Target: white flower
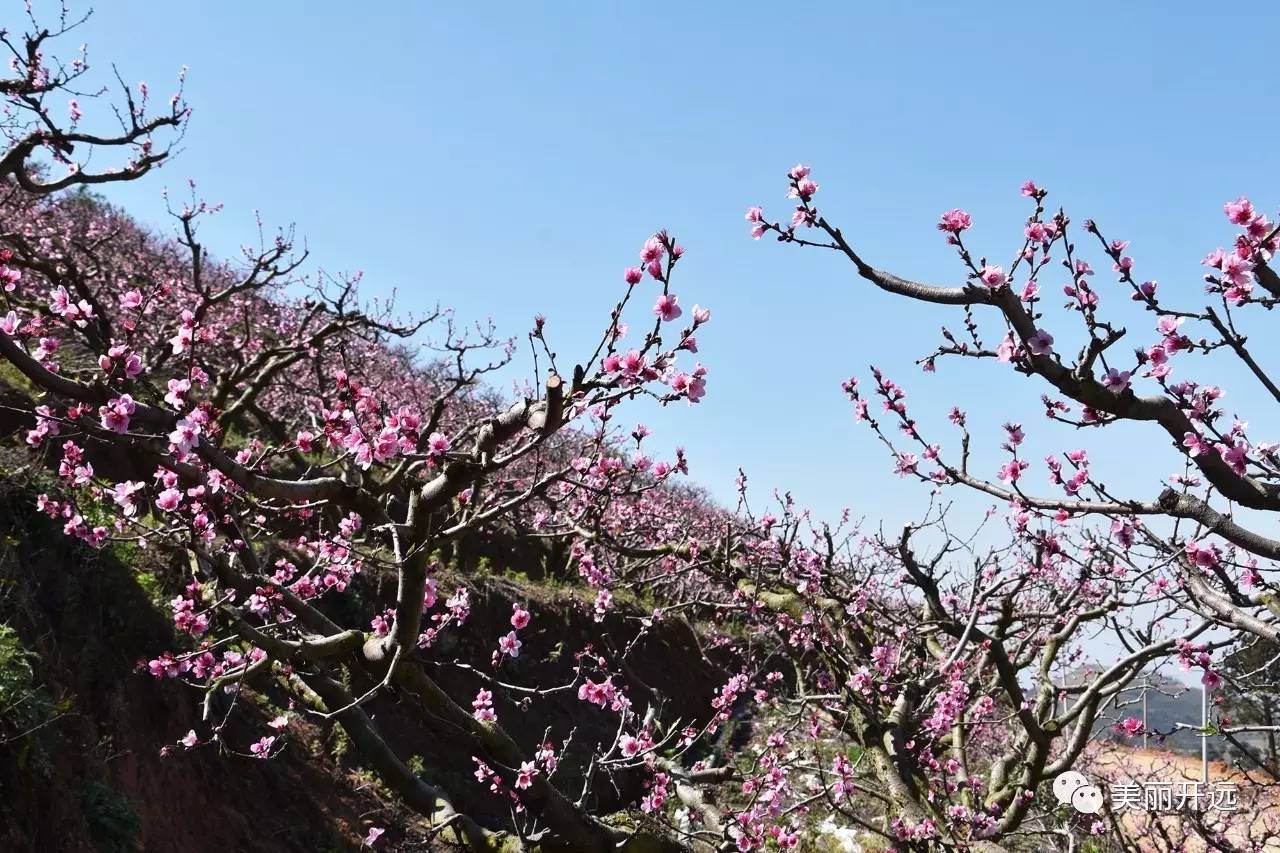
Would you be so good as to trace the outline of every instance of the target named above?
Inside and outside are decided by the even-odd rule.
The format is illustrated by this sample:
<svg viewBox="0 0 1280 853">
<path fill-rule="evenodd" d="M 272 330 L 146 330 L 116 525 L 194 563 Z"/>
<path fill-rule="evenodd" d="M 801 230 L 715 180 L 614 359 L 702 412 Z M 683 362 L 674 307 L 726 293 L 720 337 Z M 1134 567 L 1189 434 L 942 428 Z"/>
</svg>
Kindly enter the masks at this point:
<svg viewBox="0 0 1280 853">
<path fill-rule="evenodd" d="M 857 839 L 858 835 L 857 831 L 850 827 L 836 825 L 830 815 L 818 826 L 819 834 L 832 838 L 837 846 L 829 849 L 840 851 L 840 853 L 861 853 L 863 848 Z"/>
</svg>

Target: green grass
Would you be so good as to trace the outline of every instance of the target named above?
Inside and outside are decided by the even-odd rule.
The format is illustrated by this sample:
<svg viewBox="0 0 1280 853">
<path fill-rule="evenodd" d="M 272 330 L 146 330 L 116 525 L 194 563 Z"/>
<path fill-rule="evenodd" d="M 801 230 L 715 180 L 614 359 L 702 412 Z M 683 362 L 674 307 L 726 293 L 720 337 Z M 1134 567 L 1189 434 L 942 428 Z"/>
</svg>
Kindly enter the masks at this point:
<svg viewBox="0 0 1280 853">
<path fill-rule="evenodd" d="M 132 853 L 140 849 L 139 842 L 141 827 L 140 819 L 123 796 L 111 788 L 97 781 L 88 781 L 81 786 L 78 792 L 81 811 L 85 819 L 92 840 L 100 853 Z"/>
<path fill-rule="evenodd" d="M 39 392 L 37 388 L 15 367 L 7 360 L 0 360 L 0 386 L 6 385 L 19 392 L 31 399 L 35 399 Z"/>
<path fill-rule="evenodd" d="M 38 683 L 35 671 L 38 656 L 26 647 L 16 632 L 8 624 L 0 623 L 0 743 L 6 741 L 17 742 L 21 760 L 26 761 L 30 756 L 36 731 L 67 709 L 69 703 L 54 701 Z"/>
</svg>

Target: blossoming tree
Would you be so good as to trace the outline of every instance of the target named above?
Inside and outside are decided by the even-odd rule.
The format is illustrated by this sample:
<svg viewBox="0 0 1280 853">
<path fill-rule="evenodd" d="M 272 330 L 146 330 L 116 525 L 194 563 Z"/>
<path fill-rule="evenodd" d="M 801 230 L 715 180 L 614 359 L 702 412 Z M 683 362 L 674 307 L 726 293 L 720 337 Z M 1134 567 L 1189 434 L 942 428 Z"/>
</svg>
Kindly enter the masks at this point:
<svg viewBox="0 0 1280 853">
<path fill-rule="evenodd" d="M 550 753 L 531 764 L 496 722 L 482 691 L 469 709 L 455 703 L 413 659 L 446 631 L 460 629 L 468 614 L 468 590 L 438 595 L 432 571 L 442 547 L 533 503 L 555 506 L 590 488 L 604 495 L 654 487 L 684 462 L 614 468 L 604 427 L 579 429 L 571 442 L 556 442 L 568 425 L 593 417 L 602 425 L 616 406 L 641 396 L 696 402 L 705 391 L 703 367 L 677 368 L 677 356 L 697 351 L 694 331 L 710 314 L 696 305 L 686 313 L 670 285 L 682 248 L 663 231 L 648 240 L 626 280 L 597 347 L 563 379 L 539 318 L 530 339 L 550 365 L 535 390 L 500 408 L 478 383 L 508 362 L 515 347 L 486 329 L 461 328 L 447 311 L 407 323 L 395 323 L 388 307 L 357 305 L 357 277 L 299 279 L 303 257 L 286 231 L 266 236 L 236 264 L 215 262 L 198 241 L 199 221 L 217 210 L 197 199 L 174 211 L 177 241 L 159 240 L 98 200 L 50 195 L 70 186 L 138 178 L 166 157 L 155 141 L 161 131 L 182 132 L 189 112 L 178 93 L 160 118 L 148 118 L 148 86 L 126 87 L 119 134 L 83 132 L 100 101 L 73 88 L 89 69 L 83 57 L 66 66 L 46 53 L 50 40 L 78 26 L 64 14 L 60 31 L 37 26 L 20 42 L 5 33 L 15 76 L 3 82 L 8 150 L 0 164 L 5 185 L 0 354 L 41 397 L 25 442 L 55 459 L 66 497 L 40 496 L 39 507 L 71 534 L 98 548 L 109 541 L 179 549 L 190 558 L 190 582 L 172 604 L 176 629 L 192 638 L 194 649 L 161 654 L 147 666 L 155 677 L 195 680 L 207 690 L 206 712 L 218 694 L 273 677 L 300 700 L 339 722 L 373 768 L 409 805 L 480 850 L 502 843 L 410 770 L 384 741 L 362 705 L 392 687 L 415 695 L 444 734 L 467 737 L 490 765 L 518 770 L 510 785 L 549 832 L 573 849 L 606 849 L 628 835 L 593 818 L 545 780 L 556 760 Z M 364 630 L 341 625 L 326 613 L 325 601 L 374 568 L 397 578 L 393 601 Z M 645 279 L 658 285 L 651 326 L 634 346 L 624 347 L 623 315 Z M 438 359 L 423 367 L 393 343 L 437 326 Z M 515 657 L 530 614 L 518 608 L 498 655 Z M 94 174 L 80 165 L 118 148 L 130 152 L 124 166 Z M 271 757 L 276 738 L 266 734 L 243 753 Z M 358 696 L 339 674 L 355 661 L 362 670 Z M 190 749 L 205 739 L 194 732 L 181 742 Z M 94 468 L 116 460 L 110 480 Z"/>
<path fill-rule="evenodd" d="M 852 239 L 820 213 L 814 201 L 819 188 L 807 166 L 797 166 L 788 173 L 791 219 L 774 221 L 757 205 L 746 212 L 752 237 L 775 236 L 779 242 L 834 252 L 852 264 L 860 279 L 903 299 L 957 307 L 963 312 L 963 333 L 943 327 L 941 344 L 918 362 L 929 372 L 945 357 L 989 359 L 1045 384 L 1044 415 L 1079 431 L 1104 429 L 1125 421 L 1138 421 L 1166 437 L 1169 456 L 1182 467 L 1145 495 L 1117 493 L 1092 473 L 1087 450 L 1070 449 L 1043 459 L 1049 493 L 1026 485 L 1032 464 L 1020 450 L 1026 436 L 1020 423 L 1004 426 L 1005 461 L 990 477 L 970 466 L 971 437 L 964 411 L 953 407 L 948 418 L 960 434 L 958 450 L 948 453 L 907 410 L 905 390 L 874 367 L 870 390 L 853 378 L 845 384 L 857 420 L 865 422 L 889 450 L 897 473 L 943 488 L 963 486 L 1007 504 L 1011 528 L 1057 538 L 1072 530 L 1085 538 L 1083 554 L 1101 559 L 1096 577 L 1113 577 L 1150 605 L 1199 619 L 1239 655 L 1242 648 L 1272 659 L 1280 636 L 1280 600 L 1276 596 L 1276 564 L 1280 543 L 1265 534 L 1271 513 L 1280 510 L 1280 457 L 1274 444 L 1250 441 L 1244 420 L 1225 416 L 1218 386 L 1176 376 L 1175 365 L 1190 373 L 1196 357 L 1235 357 L 1257 383 L 1260 398 L 1280 401 L 1274 382 L 1250 345 L 1241 323 L 1251 309 L 1272 309 L 1280 295 L 1280 279 L 1270 265 L 1280 230 L 1245 197 L 1224 204 L 1226 219 L 1236 229 L 1230 249 L 1216 248 L 1204 258 L 1205 306 L 1174 304 L 1153 280 L 1143 280 L 1124 240 L 1107 238 L 1098 222 L 1086 221 L 1076 233 L 1066 212 L 1047 209 L 1047 191 L 1030 181 L 1021 187 L 1032 208 L 1006 266 L 974 254 L 966 240 L 973 218 L 960 208 L 942 213 L 937 226 L 959 258 L 964 282 L 953 286 L 926 284 L 874 267 L 854 248 Z M 1131 350 L 1118 347 L 1129 332 L 1104 313 L 1105 288 L 1095 282 L 1090 250 L 1109 261 L 1120 294 L 1150 316 L 1155 332 Z M 1222 688 L 1222 668 L 1185 638 L 1177 642 L 1184 661 L 1200 669 L 1206 690 Z M 1268 689 L 1263 666 L 1238 669 L 1232 687 L 1241 694 Z M 1229 738 L 1250 732 L 1274 732 L 1274 725 L 1231 724 L 1225 714 L 1212 732 Z M 1052 321 L 1046 278 L 1062 275 L 1062 318 Z M 1130 601 L 1130 618 L 1145 620 L 1151 612 Z M 869 404 L 879 397 L 884 416 L 874 415 Z M 1132 718 L 1124 728 L 1132 736 L 1140 732 Z M 1066 347 L 1072 321 L 1077 341 Z"/>
<path fill-rule="evenodd" d="M 521 350 L 489 327 L 464 325 L 445 309 L 409 321 L 359 297 L 359 277 L 310 274 L 290 232 L 263 230 L 235 261 L 219 261 L 199 242 L 200 223 L 218 210 L 197 197 L 172 208 L 176 237 L 159 237 L 77 186 L 138 178 L 162 162 L 190 116 L 180 93 L 152 117 L 147 86 L 123 87 L 119 112 L 77 88 L 89 70 L 83 58 L 64 65 L 48 54 L 50 42 L 77 25 L 65 12 L 57 29 L 0 38 L 13 52 L 3 124 L 9 148 L 0 161 L 0 358 L 24 385 L 25 445 L 57 475 L 37 506 L 88 548 L 129 547 L 170 569 L 175 645 L 144 662 L 138 676 L 185 682 L 202 701 L 202 727 L 168 738 L 167 755 L 216 748 L 231 761 L 276 759 L 303 720 L 338 724 L 362 760 L 412 813 L 424 838 L 477 850 L 745 850 L 847 847 L 850 836 L 894 850 L 1035 848 L 1090 829 L 1047 793 L 1053 779 L 1079 762 L 1136 676 L 1170 659 L 1218 679 L 1213 656 L 1236 640 L 1210 630 L 1222 622 L 1274 640 L 1265 592 L 1245 592 L 1236 547 L 1264 558 L 1270 542 L 1237 526 L 1185 475 L 1151 503 L 1116 500 L 1090 478 L 1082 451 L 1048 464 L 1067 499 L 1023 495 L 1020 429 L 1010 426 L 1003 486 L 977 477 L 920 438 L 897 386 L 877 373 L 875 392 L 936 472 L 890 442 L 899 474 L 978 488 L 1012 504 L 1007 534 L 993 547 L 952 529 L 940 505 L 897 535 L 815 520 L 783 494 L 767 509 L 753 505 L 742 478 L 738 507 L 725 511 L 675 480 L 689 469 L 683 451 L 656 462 L 646 451 L 647 427 L 619 425 L 622 412 L 701 400 L 708 371 L 693 359 L 711 312 L 680 301 L 673 284 L 683 248 L 665 231 L 648 238 L 609 301 L 595 348 L 570 364 L 550 344 L 553 326 L 539 315 L 526 339 L 534 378 L 511 400 L 484 385 Z M 1169 354 L 1245 346 L 1226 307 L 1217 317 L 1234 344 L 1190 343 L 1145 284 L 1133 289 L 1162 319 L 1162 355 L 1143 358 L 1166 397 L 1137 398 L 1119 365 L 1093 379 L 1119 334 L 1105 325 L 1071 247 L 1072 295 L 1094 341 L 1072 367 L 1055 354 L 1031 287 L 1015 296 L 1008 282 L 1021 263 L 1040 270 L 1067 232 L 1064 216 L 1045 221 L 1038 188 L 1026 246 L 1010 273 L 969 260 L 960 240 L 969 218 L 956 211 L 943 218 L 975 281 L 957 289 L 923 287 L 867 267 L 811 205 L 817 185 L 802 168 L 791 174 L 797 217 L 786 227 L 750 212 L 755 231 L 843 252 L 876 284 L 918 299 L 998 307 L 1012 327 L 998 350 L 950 339 L 937 353 L 997 356 L 1087 405 L 1081 425 L 1137 416 L 1164 425 L 1221 496 L 1266 510 L 1270 451 L 1246 445 L 1242 426 L 1221 432 L 1208 389 L 1166 385 Z M 487 634 L 476 627 L 477 579 L 448 558 L 475 536 L 538 544 L 606 635 L 568 650 L 567 663 L 536 677 L 521 669 L 548 614 L 518 596 Z M 412 762 L 393 724 L 400 713 L 429 738 L 458 744 L 472 762 L 465 777 Z M 1083 641 L 1104 632 L 1124 651 L 1113 664 L 1078 675 Z M 1238 261 L 1221 256 L 1213 280 L 1231 306 L 1252 300 Z M 643 675 L 696 665 L 715 678 L 690 689 Z M 1144 519 L 1164 513 L 1204 526 L 1194 537 L 1154 530 Z M 573 704 L 532 736 L 523 721 L 530 706 Z M 1245 244 L 1256 255 L 1274 236 L 1249 212 Z M 252 740 L 234 740 L 232 716 L 259 727 Z M 1066 522 L 1089 513 L 1114 520 L 1101 530 Z M 1263 565 L 1248 565 L 1251 590 L 1269 590 Z M 365 843 L 386 846 L 398 831 L 375 826 Z M 652 639 L 678 629 L 691 640 L 678 648 Z M 460 639 L 483 647 L 482 660 L 462 659 Z M 1123 246 L 1104 244 L 1129 283 Z M 267 720 L 255 696 L 287 710 Z M 848 384 L 857 411 L 867 414 L 862 390 Z M 118 151 L 122 166 L 88 168 Z M 119 130 L 81 130 L 112 119 Z"/>
<path fill-rule="evenodd" d="M 821 216 L 812 202 L 817 188 L 804 166 L 789 173 L 797 210 L 788 224 L 767 221 L 759 207 L 747 213 L 755 237 L 774 232 L 782 242 L 834 250 L 851 262 L 860 277 L 883 290 L 914 300 L 964 308 L 965 336 L 944 329 L 944 342 L 922 362 L 927 371 L 946 356 L 996 360 L 1046 383 L 1045 412 L 1048 418 L 1082 429 L 1100 429 L 1124 421 L 1139 421 L 1163 432 L 1187 471 L 1172 475 L 1150 496 L 1115 495 L 1090 475 L 1087 452 L 1078 449 L 1045 460 L 1050 485 L 1061 488 L 1063 496 L 1027 495 L 1021 478 L 1031 463 L 1020 457 L 1021 427 L 1007 426 L 1009 459 L 992 479 L 969 470 L 964 414 L 956 408 L 950 418 L 962 432 L 962 453 L 954 463 L 920 433 L 902 401 L 905 392 L 876 372 L 874 393 L 886 401 L 886 411 L 933 469 L 924 473 L 914 452 L 897 450 L 877 421 L 869 419 L 865 392 L 852 380 L 846 388 L 858 412 L 890 445 L 900 472 L 946 485 L 961 484 L 1006 501 L 1022 512 L 1062 521 L 1097 515 L 1112 521 L 1114 542 L 1126 549 L 1141 541 L 1156 544 L 1170 557 L 1169 566 L 1189 605 L 1213 620 L 1273 642 L 1280 640 L 1280 610 L 1269 561 L 1280 555 L 1280 544 L 1235 517 L 1235 510 L 1280 511 L 1280 459 L 1273 444 L 1249 442 L 1246 423 L 1236 418 L 1229 425 L 1220 404 L 1223 389 L 1191 380 L 1175 381 L 1174 359 L 1228 353 L 1243 362 L 1263 393 L 1280 402 L 1280 392 L 1251 352 L 1236 316 L 1253 308 L 1271 309 L 1280 297 L 1280 278 L 1269 265 L 1280 230 L 1244 197 L 1223 206 L 1228 221 L 1239 229 L 1230 250 L 1217 248 L 1204 258 L 1207 306 L 1170 306 L 1154 281 L 1141 281 L 1126 240 L 1109 240 L 1096 222 L 1084 221 L 1082 232 L 1110 262 L 1119 287 L 1154 318 L 1152 338 L 1126 354 L 1115 349 L 1128 332 L 1104 319 L 1101 287 L 1090 282 L 1095 273 L 1082 248 L 1075 244 L 1065 212 L 1048 213 L 1045 190 L 1028 181 L 1021 189 L 1033 207 L 1008 269 L 973 256 L 963 240 L 972 218 L 959 208 L 943 214 L 938 226 L 959 255 L 966 283 L 950 287 L 917 283 L 869 265 L 840 230 Z M 1074 355 L 1056 349 L 1040 279 L 1053 274 L 1055 264 L 1065 269 L 1064 310 L 1075 317 L 1083 341 Z M 983 336 L 975 312 L 986 307 L 1001 321 L 996 345 Z M 1170 537 L 1153 530 L 1149 519 L 1180 521 Z M 1156 393 L 1139 394 L 1141 379 Z M 1194 339 L 1187 334 L 1195 325 L 1205 334 Z"/>
</svg>

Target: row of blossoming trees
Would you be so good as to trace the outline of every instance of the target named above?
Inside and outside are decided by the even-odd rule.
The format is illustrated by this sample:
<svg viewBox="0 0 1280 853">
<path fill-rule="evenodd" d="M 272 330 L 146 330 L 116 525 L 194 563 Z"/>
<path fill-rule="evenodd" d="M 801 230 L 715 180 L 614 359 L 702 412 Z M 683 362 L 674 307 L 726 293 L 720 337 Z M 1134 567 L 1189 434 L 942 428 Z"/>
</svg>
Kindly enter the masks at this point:
<svg viewBox="0 0 1280 853">
<path fill-rule="evenodd" d="M 234 262 L 214 259 L 198 241 L 199 223 L 215 210 L 197 199 L 173 210 L 177 236 L 159 237 L 96 198 L 64 189 L 139 178 L 165 159 L 190 117 L 180 92 L 154 113 L 146 85 L 120 86 L 121 107 L 106 111 L 101 91 L 80 90 L 86 60 L 60 63 L 47 50 L 78 22 L 64 14 L 58 27 L 0 39 L 12 52 L 2 123 L 9 147 L 0 162 L 0 354 L 27 387 L 23 438 L 58 483 L 37 497 L 39 509 L 93 549 L 127 544 L 182 571 L 172 602 L 176 642 L 145 664 L 150 676 L 190 684 L 206 722 L 164 748 L 174 761 L 187 749 L 220 749 L 230 762 L 279 756 L 293 725 L 315 720 L 341 726 L 360 758 L 421 822 L 367 839 L 376 845 L 398 835 L 480 850 L 748 850 L 869 846 L 897 849 L 1046 849 L 1093 833 L 1132 848 L 1133 817 L 1077 814 L 1054 799 L 1052 781 L 1087 759 L 1101 729 L 1125 716 L 1132 683 L 1154 666 L 1178 662 L 1218 688 L 1224 653 L 1277 643 L 1271 562 L 1280 546 L 1231 512 L 1280 508 L 1280 457 L 1220 417 L 1217 388 L 1171 379 L 1172 359 L 1230 349 L 1280 399 L 1235 326 L 1235 311 L 1280 299 L 1280 282 L 1267 265 L 1276 231 L 1243 201 L 1227 207 L 1242 233 L 1233 249 L 1210 257 L 1213 308 L 1166 309 L 1153 283 L 1138 283 L 1123 243 L 1098 238 L 1119 279 L 1157 320 L 1159 336 L 1126 362 L 1112 353 L 1124 333 L 1101 319 L 1099 292 L 1061 214 L 1046 215 L 1043 190 L 1027 185 L 1034 211 L 1009 270 L 972 258 L 962 239 L 970 217 L 952 210 L 940 225 L 968 271 L 961 287 L 922 285 L 870 267 L 812 204 L 817 188 L 805 167 L 789 174 L 796 212 L 788 224 L 748 211 L 755 235 L 837 251 L 869 282 L 904 297 L 964 307 L 965 335 L 950 334 L 925 366 L 946 355 L 994 358 L 1053 387 L 1046 414 L 1082 428 L 1136 418 L 1165 430 L 1188 467 L 1153 496 L 1115 496 L 1091 476 L 1084 450 L 1045 460 L 1056 495 L 1026 493 L 1021 428 L 1007 427 L 1008 462 L 993 481 L 969 469 L 964 413 L 950 416 L 963 438 L 958 460 L 927 440 L 907 411 L 904 391 L 877 371 L 872 389 L 847 383 L 856 413 L 888 444 L 900 475 L 977 489 L 1007 506 L 999 546 L 952 529 L 940 502 L 894 535 L 814 519 L 785 496 L 755 508 L 742 479 L 738 507 L 723 511 L 677 482 L 688 462 L 648 456 L 646 428 L 620 419 L 649 405 L 696 403 L 706 392 L 706 370 L 694 358 L 710 312 L 676 296 L 681 246 L 665 231 L 650 237 L 622 278 L 594 349 L 566 362 L 547 340 L 555 326 L 539 316 L 527 337 L 535 379 L 512 401 L 485 389 L 485 378 L 514 359 L 518 347 L 443 310 L 408 322 L 358 297 L 358 277 L 308 276 L 289 232 L 265 233 Z M 609 627 L 608 641 L 572 648 L 556 682 L 522 677 L 515 665 L 546 612 L 518 597 L 502 630 L 473 637 L 476 579 L 447 565 L 450 550 L 477 537 L 536 543 L 580 589 L 583 608 Z M 684 648 L 718 677 L 689 696 L 673 697 L 638 676 L 636 655 L 672 647 L 644 641 L 673 623 L 689 627 L 698 641 Z M 428 737 L 463 744 L 475 771 L 463 777 L 413 762 L 370 707 L 392 700 Z M 1056 261 L 1068 266 L 1068 308 L 1079 316 L 1085 342 L 1074 359 L 1062 355 L 1043 317 L 1039 285 Z M 1191 834 L 1221 847 L 1252 844 L 1220 816 L 1191 815 L 1162 831 L 1175 845 Z M 570 696 L 574 710 L 532 735 L 521 722 L 529 707 Z M 1119 653 L 1100 667 L 1082 667 L 1082 641 L 1105 636 Z M 459 636 L 493 651 L 480 664 L 458 660 Z M 993 347 L 980 335 L 978 308 L 1003 320 Z M 269 722 L 257 715 L 256 695 L 294 710 Z M 243 743 L 229 736 L 238 714 L 260 730 Z M 588 717 L 613 734 L 594 743 L 578 734 Z M 1246 692 L 1265 668 L 1231 673 Z M 1207 324 L 1216 336 L 1191 340 L 1184 323 Z M 112 117 L 111 131 L 81 129 Z M 1221 719 L 1219 736 L 1243 734 Z M 464 692 L 450 668 L 469 673 Z"/>
</svg>

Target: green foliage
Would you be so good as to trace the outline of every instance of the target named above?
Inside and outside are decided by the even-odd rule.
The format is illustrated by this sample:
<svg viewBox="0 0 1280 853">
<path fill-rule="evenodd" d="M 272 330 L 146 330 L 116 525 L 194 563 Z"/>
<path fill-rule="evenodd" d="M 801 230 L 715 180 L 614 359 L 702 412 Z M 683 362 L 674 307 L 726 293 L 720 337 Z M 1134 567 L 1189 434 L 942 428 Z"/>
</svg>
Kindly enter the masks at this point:
<svg viewBox="0 0 1280 853">
<path fill-rule="evenodd" d="M 11 707 L 24 700 L 31 691 L 34 674 L 32 662 L 36 657 L 24 647 L 16 632 L 6 624 L 0 623 L 0 712 L 7 712 Z"/>
<path fill-rule="evenodd" d="M 119 793 L 98 781 L 88 781 L 79 788 L 78 795 L 81 811 L 88 827 L 90 836 L 100 853 L 132 853 L 140 849 L 139 840 L 141 825 L 139 817 Z"/>
<path fill-rule="evenodd" d="M 335 763 L 341 764 L 351 747 L 350 741 L 344 729 L 339 726 L 335 726 L 330 736 L 330 754 Z"/>
<path fill-rule="evenodd" d="M 66 710 L 69 703 L 53 701 L 37 682 L 35 666 L 39 658 L 24 646 L 18 634 L 8 624 L 0 623 L 0 744 L 9 739 L 25 741 L 30 734 Z M 23 742 L 19 748 L 20 762 L 28 758 L 31 742 Z"/>
<path fill-rule="evenodd" d="M 137 584 L 147 596 L 150 602 L 157 607 L 163 607 L 168 597 L 162 580 L 154 573 L 137 570 L 132 573 Z"/>
<path fill-rule="evenodd" d="M 36 388 L 13 364 L 6 359 L 0 361 L 0 386 L 6 386 L 19 392 L 28 398 L 35 399 L 39 392 Z"/>
</svg>

